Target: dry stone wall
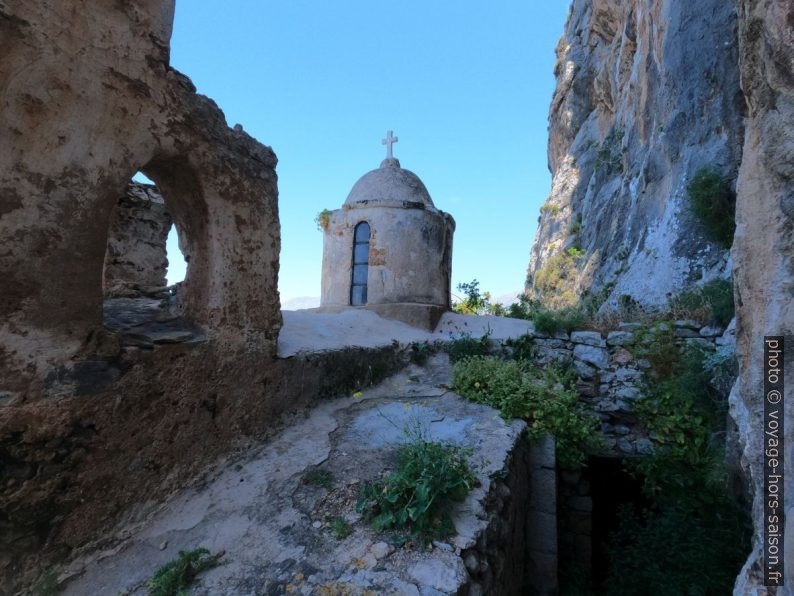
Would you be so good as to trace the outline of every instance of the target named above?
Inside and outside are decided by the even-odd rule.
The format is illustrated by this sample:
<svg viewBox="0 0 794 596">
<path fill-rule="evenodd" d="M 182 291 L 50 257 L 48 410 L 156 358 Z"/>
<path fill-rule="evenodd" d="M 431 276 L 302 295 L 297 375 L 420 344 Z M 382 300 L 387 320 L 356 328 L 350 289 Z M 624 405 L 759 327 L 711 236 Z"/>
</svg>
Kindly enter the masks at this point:
<svg viewBox="0 0 794 596">
<path fill-rule="evenodd" d="M 633 404 L 642 397 L 646 370 L 650 367 L 650 363 L 637 357 L 635 347 L 636 332 L 646 326 L 636 323 L 621 323 L 615 331 L 603 332 L 588 330 L 556 333 L 553 337 L 536 333 L 533 342 L 537 350 L 539 363 L 547 363 L 555 361 L 570 362 L 581 379 L 577 387 L 582 401 L 588 410 L 599 417 L 608 452 L 615 457 L 630 457 L 646 455 L 652 451 L 653 443 L 637 420 Z M 693 345 L 708 351 L 721 350 L 732 352 L 735 344 L 735 322 L 725 328 L 701 324 L 695 321 L 682 320 L 673 322 L 676 341 L 679 346 Z"/>
</svg>

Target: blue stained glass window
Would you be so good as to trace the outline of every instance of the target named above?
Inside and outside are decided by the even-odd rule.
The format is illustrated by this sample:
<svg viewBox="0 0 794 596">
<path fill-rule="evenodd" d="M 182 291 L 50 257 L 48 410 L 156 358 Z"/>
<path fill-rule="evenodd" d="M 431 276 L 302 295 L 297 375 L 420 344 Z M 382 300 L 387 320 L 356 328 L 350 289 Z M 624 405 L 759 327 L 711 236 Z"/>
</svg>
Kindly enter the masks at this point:
<svg viewBox="0 0 794 596">
<path fill-rule="evenodd" d="M 366 305 L 367 299 L 368 264 L 370 233 L 370 225 L 366 222 L 360 222 L 356 227 L 354 231 L 353 256 L 350 301 L 350 305 Z"/>
</svg>

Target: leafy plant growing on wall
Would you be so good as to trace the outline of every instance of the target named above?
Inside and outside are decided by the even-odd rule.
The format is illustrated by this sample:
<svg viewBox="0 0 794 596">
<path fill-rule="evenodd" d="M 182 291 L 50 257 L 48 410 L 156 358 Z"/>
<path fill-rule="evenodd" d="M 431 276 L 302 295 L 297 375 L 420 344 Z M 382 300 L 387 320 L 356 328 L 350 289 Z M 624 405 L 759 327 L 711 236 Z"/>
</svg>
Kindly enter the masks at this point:
<svg viewBox="0 0 794 596">
<path fill-rule="evenodd" d="M 314 220 L 318 230 L 322 231 L 327 230 L 330 222 L 332 211 L 327 209 L 324 209 L 316 215 Z"/>
<path fill-rule="evenodd" d="M 196 576 L 203 571 L 218 566 L 222 552 L 212 556 L 206 548 L 199 548 L 187 551 L 180 551 L 177 559 L 158 568 L 154 575 L 146 582 L 146 586 L 149 591 L 149 596 L 181 596 L 187 593 L 186 589 Z"/>
<path fill-rule="evenodd" d="M 494 407 L 507 419 L 519 418 L 527 421 L 529 438 L 535 439 L 551 432 L 556 438 L 558 459 L 563 467 L 579 467 L 589 454 L 601 448 L 598 431 L 599 421 L 585 414 L 575 388 L 576 377 L 567 367 L 560 365 L 551 365 L 542 369 L 527 361 L 503 360 L 493 357 L 475 356 L 458 362 L 453 369 L 453 389 L 468 399 Z"/>
<path fill-rule="evenodd" d="M 410 441 L 398 449 L 395 470 L 364 486 L 357 507 L 358 512 L 363 514 L 377 531 L 393 529 L 407 532 L 415 538 L 427 543 L 434 539 L 446 537 L 455 530 L 449 514 L 451 504 L 456 501 L 462 501 L 478 481 L 467 461 L 470 452 L 457 446 L 427 440 L 417 430 L 409 433 Z"/>
</svg>

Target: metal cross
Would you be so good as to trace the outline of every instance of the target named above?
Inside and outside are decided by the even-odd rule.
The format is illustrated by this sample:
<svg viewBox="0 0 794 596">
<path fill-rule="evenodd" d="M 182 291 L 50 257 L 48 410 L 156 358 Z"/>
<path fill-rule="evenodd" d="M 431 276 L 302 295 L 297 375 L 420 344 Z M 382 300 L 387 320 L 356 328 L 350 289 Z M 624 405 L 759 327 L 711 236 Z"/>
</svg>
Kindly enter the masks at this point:
<svg viewBox="0 0 794 596">
<path fill-rule="evenodd" d="M 398 137 L 394 137 L 392 129 L 387 131 L 386 139 L 382 139 L 382 144 L 387 146 L 387 159 L 393 158 L 392 149 L 392 144 L 398 142 Z"/>
</svg>

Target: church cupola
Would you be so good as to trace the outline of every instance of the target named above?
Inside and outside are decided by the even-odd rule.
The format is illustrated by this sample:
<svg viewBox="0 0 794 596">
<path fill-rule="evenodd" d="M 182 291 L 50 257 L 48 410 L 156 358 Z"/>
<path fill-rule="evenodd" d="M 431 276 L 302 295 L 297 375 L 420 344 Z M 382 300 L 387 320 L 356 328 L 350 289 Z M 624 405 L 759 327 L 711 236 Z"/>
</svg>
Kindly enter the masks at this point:
<svg viewBox="0 0 794 596">
<path fill-rule="evenodd" d="M 455 224 L 451 216 L 435 207 L 427 189 L 417 175 L 403 168 L 392 153 L 392 146 L 398 139 L 389 131 L 383 142 L 387 148 L 387 155 L 378 168 L 365 174 L 355 183 L 341 209 L 331 212 L 324 234 L 321 307 L 364 306 L 387 316 L 426 327 L 433 327 L 444 310 L 450 307 L 450 291 L 452 240 Z"/>
</svg>

